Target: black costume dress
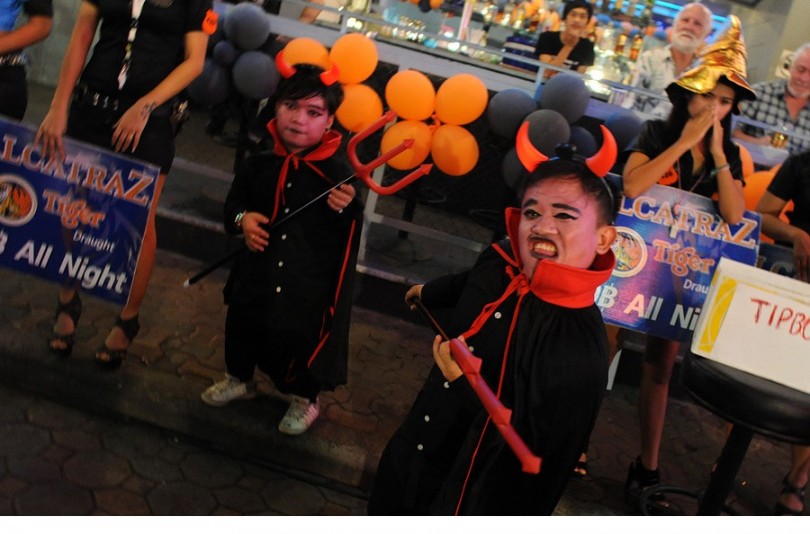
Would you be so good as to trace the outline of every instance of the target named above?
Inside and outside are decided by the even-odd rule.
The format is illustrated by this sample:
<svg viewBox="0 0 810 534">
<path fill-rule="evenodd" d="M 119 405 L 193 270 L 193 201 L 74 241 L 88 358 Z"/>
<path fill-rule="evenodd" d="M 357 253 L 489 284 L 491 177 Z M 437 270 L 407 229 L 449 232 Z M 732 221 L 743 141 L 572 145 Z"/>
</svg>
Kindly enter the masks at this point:
<svg viewBox="0 0 810 534">
<path fill-rule="evenodd" d="M 230 374 L 244 381 L 251 379 L 255 365 L 266 372 L 282 392 L 311 397 L 321 389 L 330 390 L 346 382 L 347 372 L 349 327 L 353 282 L 362 221 L 362 204 L 355 198 L 341 214 L 329 208 L 325 197 L 270 232 L 269 245 L 261 253 L 246 252 L 237 257 L 224 291 L 225 301 L 229 306 L 226 328 L 226 363 Z M 341 135 L 334 131 L 328 131 L 318 146 L 296 154 L 289 154 L 279 140 L 273 120 L 267 126 L 274 139 L 274 149 L 247 158 L 236 174 L 224 206 L 225 228 L 230 233 L 240 233 L 233 221 L 241 211 L 256 211 L 268 216 L 272 225 L 351 174 L 347 167 L 334 156 L 340 145 Z M 313 379 L 315 384 L 301 383 Z"/>
<path fill-rule="evenodd" d="M 471 351 L 482 360 L 481 375 L 507 408 L 513 409 L 511 423 L 533 453 L 543 458 L 539 475 L 523 473 L 518 459 L 499 434 L 465 377 L 448 383 L 435 364 L 403 425 L 397 430 L 382 455 L 369 505 L 369 514 L 550 514 L 554 510 L 593 427 L 607 382 L 607 340 L 601 315 L 593 300 L 595 289 L 609 278 L 615 261 L 612 252 L 598 257 L 590 269 L 581 269 L 541 260 L 530 283 L 520 271 L 516 239 L 520 211 L 513 208 L 506 211 L 510 238 L 483 251 L 475 266 L 465 273 L 442 277 L 424 285 L 420 298 L 431 309 L 451 308 L 445 327 L 449 336 L 464 335 Z"/>
</svg>

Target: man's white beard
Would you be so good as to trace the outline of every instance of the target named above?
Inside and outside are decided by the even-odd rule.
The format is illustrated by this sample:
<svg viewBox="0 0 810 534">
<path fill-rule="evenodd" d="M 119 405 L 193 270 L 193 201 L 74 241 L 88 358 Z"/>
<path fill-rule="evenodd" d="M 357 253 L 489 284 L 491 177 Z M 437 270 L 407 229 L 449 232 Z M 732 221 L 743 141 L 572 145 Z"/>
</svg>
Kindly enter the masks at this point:
<svg viewBox="0 0 810 534">
<path fill-rule="evenodd" d="M 791 95 L 796 98 L 803 99 L 810 97 L 810 89 L 801 88 L 796 86 L 788 81 L 788 89 Z"/>
<path fill-rule="evenodd" d="M 671 46 L 681 52 L 688 54 L 692 54 L 701 46 L 701 41 L 694 38 L 688 35 L 683 34 L 673 35 Z"/>
</svg>

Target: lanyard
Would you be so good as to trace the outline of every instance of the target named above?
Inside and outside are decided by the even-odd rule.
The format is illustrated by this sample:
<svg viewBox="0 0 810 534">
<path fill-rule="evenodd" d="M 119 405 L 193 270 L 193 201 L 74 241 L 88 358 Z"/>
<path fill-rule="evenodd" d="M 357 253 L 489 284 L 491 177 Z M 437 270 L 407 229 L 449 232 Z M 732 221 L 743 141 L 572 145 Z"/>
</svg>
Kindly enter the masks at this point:
<svg viewBox="0 0 810 534">
<path fill-rule="evenodd" d="M 133 43 L 137 32 L 139 19 L 146 0 L 131 0 L 132 12 L 132 17 L 128 34 L 128 41 L 125 50 L 125 55 L 122 64 L 121 70 L 118 76 L 118 82 L 119 90 L 122 89 L 126 81 L 131 61 Z"/>
</svg>

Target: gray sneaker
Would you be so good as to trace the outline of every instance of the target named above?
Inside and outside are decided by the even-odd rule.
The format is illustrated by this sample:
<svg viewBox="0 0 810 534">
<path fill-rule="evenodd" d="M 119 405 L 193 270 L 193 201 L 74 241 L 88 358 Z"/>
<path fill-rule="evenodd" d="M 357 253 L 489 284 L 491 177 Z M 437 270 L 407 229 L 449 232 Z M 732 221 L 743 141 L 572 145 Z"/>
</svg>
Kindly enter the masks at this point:
<svg viewBox="0 0 810 534">
<path fill-rule="evenodd" d="M 292 435 L 299 435 L 307 431 L 312 424 L 319 417 L 319 404 L 318 400 L 312 403 L 309 399 L 293 395 L 291 403 L 285 415 L 279 424 L 279 431 L 285 434 Z"/>
<path fill-rule="evenodd" d="M 218 407 L 223 406 L 234 400 L 249 399 L 256 397 L 256 386 L 254 381 L 243 382 L 227 374 L 225 379 L 212 385 L 201 394 L 202 401 L 209 405 Z"/>
</svg>

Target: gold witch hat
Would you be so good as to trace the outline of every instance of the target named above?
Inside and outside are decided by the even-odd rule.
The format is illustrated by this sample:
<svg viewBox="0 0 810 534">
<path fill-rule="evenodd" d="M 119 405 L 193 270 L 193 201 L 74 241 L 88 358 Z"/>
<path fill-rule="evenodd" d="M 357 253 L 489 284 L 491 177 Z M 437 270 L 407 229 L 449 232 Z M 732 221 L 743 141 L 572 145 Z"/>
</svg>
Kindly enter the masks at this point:
<svg viewBox="0 0 810 534">
<path fill-rule="evenodd" d="M 703 49 L 691 68 L 683 73 L 670 84 L 666 90 L 670 100 L 674 100 L 682 90 L 698 94 L 704 94 L 713 90 L 717 85 L 721 77 L 725 78 L 736 92 L 737 100 L 756 100 L 756 94 L 746 80 L 747 72 L 747 53 L 742 34 L 741 21 L 734 15 L 730 15 L 728 25 L 714 41 Z"/>
</svg>

